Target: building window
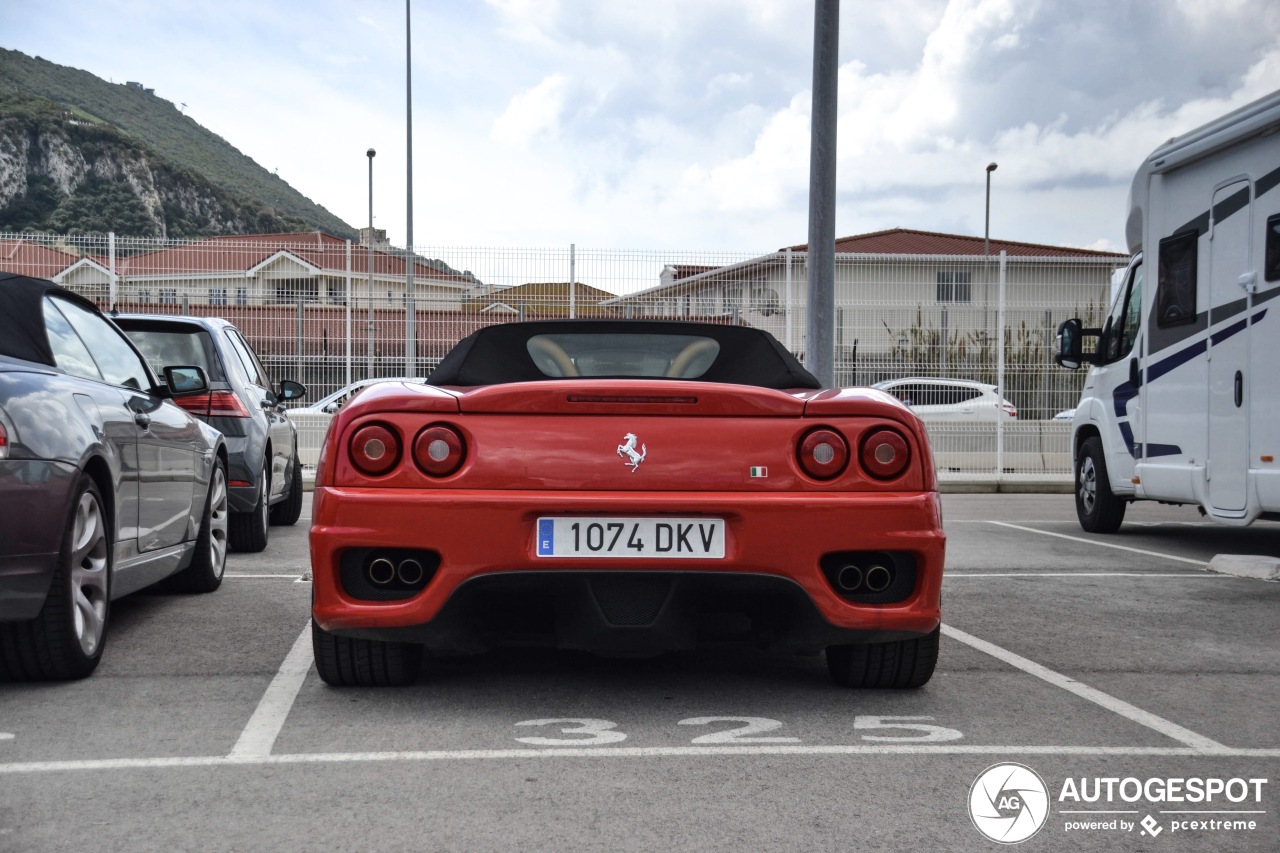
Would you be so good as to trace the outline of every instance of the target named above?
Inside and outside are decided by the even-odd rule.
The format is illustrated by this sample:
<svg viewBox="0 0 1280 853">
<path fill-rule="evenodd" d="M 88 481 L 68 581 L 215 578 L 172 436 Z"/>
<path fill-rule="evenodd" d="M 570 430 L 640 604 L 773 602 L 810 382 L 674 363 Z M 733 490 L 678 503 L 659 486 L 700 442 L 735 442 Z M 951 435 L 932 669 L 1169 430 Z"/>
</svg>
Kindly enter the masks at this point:
<svg viewBox="0 0 1280 853">
<path fill-rule="evenodd" d="M 177 290 L 173 288 L 161 288 L 159 291 L 159 303 L 163 305 L 174 305 L 178 304 Z"/>
<path fill-rule="evenodd" d="M 227 289 L 223 287 L 214 287 L 209 289 L 209 304 L 212 305 L 224 306 L 228 304 L 227 293 Z"/>
<path fill-rule="evenodd" d="M 248 289 L 244 287 L 239 287 L 236 292 L 236 304 L 239 306 L 244 306 L 248 305 Z"/>
<path fill-rule="evenodd" d="M 1159 241 L 1158 275 L 1156 298 L 1156 321 L 1159 328 L 1194 322 L 1196 314 L 1197 261 L 1199 236 L 1197 231 L 1190 231 Z"/>
<path fill-rule="evenodd" d="M 342 281 L 332 280 L 328 282 L 327 290 L 328 294 L 328 299 L 331 303 L 342 304 L 345 302 L 345 288 Z"/>
<path fill-rule="evenodd" d="M 143 289 L 138 292 L 138 301 L 143 304 L 151 304 L 151 295 L 150 291 L 146 289 Z"/>
<path fill-rule="evenodd" d="M 277 303 L 295 303 L 301 301 L 319 301 L 319 290 L 317 282 L 313 280 L 286 280 L 277 283 L 275 291 Z"/>
<path fill-rule="evenodd" d="M 936 301 L 940 303 L 971 303 L 971 273 L 967 271 L 937 271 L 937 292 Z"/>
<path fill-rule="evenodd" d="M 741 285 L 726 285 L 724 291 L 724 307 L 726 312 L 732 312 L 743 307 L 743 289 Z"/>
</svg>

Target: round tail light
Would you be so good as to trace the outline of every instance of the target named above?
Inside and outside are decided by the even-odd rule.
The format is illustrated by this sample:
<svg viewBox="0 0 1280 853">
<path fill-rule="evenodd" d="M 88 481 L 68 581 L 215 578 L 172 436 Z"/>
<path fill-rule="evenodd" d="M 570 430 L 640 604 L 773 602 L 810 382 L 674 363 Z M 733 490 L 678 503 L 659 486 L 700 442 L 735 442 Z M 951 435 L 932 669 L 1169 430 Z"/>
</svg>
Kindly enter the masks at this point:
<svg viewBox="0 0 1280 853">
<path fill-rule="evenodd" d="M 399 440 L 391 429 L 380 425 L 368 425 L 357 430 L 351 441 L 351 459 L 357 469 L 368 475 L 381 475 L 391 470 L 399 460 L 400 450 Z"/>
<path fill-rule="evenodd" d="M 820 428 L 807 433 L 801 441 L 798 452 L 799 465 L 807 475 L 815 479 L 824 480 L 834 478 L 843 471 L 848 459 L 848 445 L 841 434 L 831 429 Z"/>
<path fill-rule="evenodd" d="M 429 475 L 440 477 L 447 476 L 458 470 L 466 455 L 465 442 L 457 430 L 450 426 L 437 424 L 428 427 L 420 432 L 415 440 L 413 448 L 414 459 L 422 470 Z"/>
<path fill-rule="evenodd" d="M 910 460 L 909 449 L 906 440 L 896 431 L 889 429 L 879 429 L 870 433 L 863 441 L 861 451 L 861 459 L 864 469 L 873 477 L 884 480 L 891 479 L 901 474 L 906 468 Z"/>
</svg>

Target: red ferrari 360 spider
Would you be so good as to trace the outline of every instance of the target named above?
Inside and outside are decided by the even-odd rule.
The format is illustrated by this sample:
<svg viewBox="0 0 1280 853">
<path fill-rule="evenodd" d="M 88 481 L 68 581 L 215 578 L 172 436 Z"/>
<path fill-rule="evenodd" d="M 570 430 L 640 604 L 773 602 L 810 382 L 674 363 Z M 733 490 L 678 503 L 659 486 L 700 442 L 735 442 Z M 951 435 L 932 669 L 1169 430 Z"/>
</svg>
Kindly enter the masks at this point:
<svg viewBox="0 0 1280 853">
<path fill-rule="evenodd" d="M 399 685 L 415 680 L 423 653 L 477 653 L 495 646 L 536 644 L 619 655 L 641 655 L 727 642 L 826 655 L 831 677 L 843 686 L 918 687 L 930 679 L 937 660 L 945 540 L 930 450 L 921 421 L 892 396 L 867 388 L 825 390 L 769 333 L 749 328 L 687 322 L 567 319 L 490 326 L 462 340 L 424 384 L 396 382 L 373 385 L 338 412 L 328 432 L 317 472 L 310 542 L 314 583 L 313 644 L 319 675 L 330 685 Z"/>
</svg>

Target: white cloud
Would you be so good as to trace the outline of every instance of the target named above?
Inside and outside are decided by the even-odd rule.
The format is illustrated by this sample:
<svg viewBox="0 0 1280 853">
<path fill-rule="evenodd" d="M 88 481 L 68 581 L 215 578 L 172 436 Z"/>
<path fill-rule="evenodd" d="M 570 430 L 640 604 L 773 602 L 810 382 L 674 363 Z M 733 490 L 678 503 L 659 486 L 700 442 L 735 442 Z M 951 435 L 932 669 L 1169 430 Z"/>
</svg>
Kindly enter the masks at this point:
<svg viewBox="0 0 1280 853">
<path fill-rule="evenodd" d="M 548 76 L 532 88 L 513 97 L 506 109 L 494 122 L 493 134 L 496 139 L 515 144 L 525 144 L 541 133 L 556 134 L 567 95 L 567 77 L 558 73 Z"/>
<path fill-rule="evenodd" d="M 660 0 L 639 4 L 570 0 L 493 0 L 414 6 L 414 232 L 419 242 L 461 245 L 581 245 L 766 250 L 806 239 L 813 3 L 809 0 Z M 986 163 L 993 161 L 992 234 L 1030 242 L 1117 246 L 1123 239 L 1124 198 L 1133 169 L 1157 144 L 1280 86 L 1280 5 L 1270 0 L 1084 0 L 1068 3 L 1003 0 L 899 0 L 842 6 L 837 231 L 846 234 L 897 226 L 981 234 Z M 141 79 L 244 152 L 353 225 L 363 225 L 368 215 L 366 147 L 375 147 L 375 223 L 402 240 L 405 220 L 404 5 L 397 0 L 368 0 L 357 10 L 336 0 L 230 1 L 214 6 L 144 0 L 49 1 L 8 10 L 5 45 L 118 80 Z"/>
</svg>

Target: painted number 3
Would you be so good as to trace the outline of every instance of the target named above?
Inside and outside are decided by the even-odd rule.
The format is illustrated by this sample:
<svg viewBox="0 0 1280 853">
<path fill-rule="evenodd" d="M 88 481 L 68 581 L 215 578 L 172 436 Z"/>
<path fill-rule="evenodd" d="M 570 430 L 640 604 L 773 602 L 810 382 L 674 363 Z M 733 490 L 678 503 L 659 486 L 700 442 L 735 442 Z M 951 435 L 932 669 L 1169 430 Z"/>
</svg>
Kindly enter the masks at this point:
<svg viewBox="0 0 1280 853">
<path fill-rule="evenodd" d="M 520 743 L 542 746 L 592 746 L 619 742 L 626 739 L 625 733 L 615 731 L 616 723 L 605 720 L 586 718 L 554 718 L 522 721 L 514 725 L 535 727 L 561 725 L 560 733 L 571 737 L 544 737 L 536 736 L 515 738 Z"/>
</svg>

